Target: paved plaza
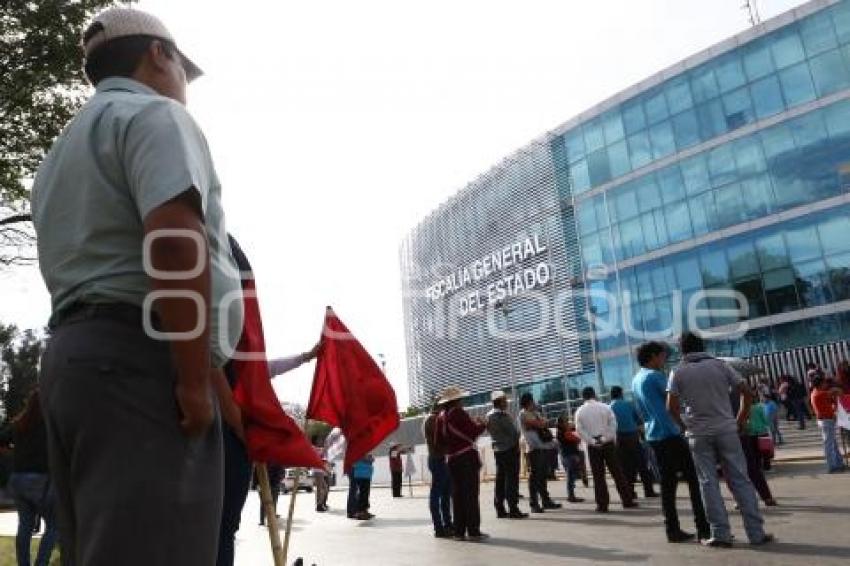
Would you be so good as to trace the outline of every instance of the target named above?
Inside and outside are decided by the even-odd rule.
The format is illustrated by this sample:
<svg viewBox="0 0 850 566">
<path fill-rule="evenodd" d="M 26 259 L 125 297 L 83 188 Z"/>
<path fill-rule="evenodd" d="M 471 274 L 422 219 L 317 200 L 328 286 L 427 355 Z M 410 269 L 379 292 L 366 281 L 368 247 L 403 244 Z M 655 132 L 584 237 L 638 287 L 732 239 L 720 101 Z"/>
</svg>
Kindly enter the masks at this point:
<svg viewBox="0 0 850 566">
<path fill-rule="evenodd" d="M 612 512 L 604 516 L 594 512 L 591 489 L 579 488 L 579 495 L 589 500 L 581 504 L 565 504 L 565 508 L 521 521 L 498 520 L 490 503 L 493 483 L 482 484 L 482 530 L 492 535 L 490 542 L 479 544 L 433 539 L 427 508 L 427 486 L 414 486 L 414 496 L 393 501 L 387 488 L 377 487 L 372 494 L 372 510 L 378 517 L 371 522 L 355 522 L 344 517 L 345 490 L 335 489 L 330 496 L 331 511 L 324 515 L 313 512 L 313 495 L 299 494 L 293 532 L 291 557 L 304 556 L 306 565 L 329 566 L 379 564 L 383 566 L 454 565 L 460 566 L 533 564 L 537 566 L 580 563 L 721 564 L 846 564 L 850 554 L 850 537 L 846 536 L 850 519 L 850 474 L 823 475 L 822 465 L 809 462 L 780 463 L 778 471 L 769 475 L 769 481 L 780 506 L 765 511 L 767 528 L 777 536 L 778 542 L 756 550 L 742 542 L 731 550 L 706 549 L 696 544 L 671 545 L 665 541 L 659 500 L 640 500 L 641 509 L 623 511 L 612 501 Z M 257 525 L 258 499 L 252 492 L 243 517 L 243 528 L 238 535 L 237 564 L 248 566 L 271 564 L 267 533 Z M 740 517 L 733 511 L 731 498 L 726 505 L 732 514 L 733 531 L 741 542 L 745 540 Z M 550 490 L 559 502 L 565 498 L 565 485 L 550 482 Z M 682 513 L 683 527 L 693 530 L 690 513 Z M 685 485 L 680 486 L 680 508 L 687 506 Z M 282 497 L 279 504 L 280 514 L 285 514 L 290 497 Z"/>
<path fill-rule="evenodd" d="M 493 483 L 482 484 L 482 530 L 492 535 L 490 542 L 479 544 L 433 539 L 427 507 L 427 486 L 414 486 L 411 498 L 406 485 L 404 499 L 393 500 L 386 486 L 375 486 L 372 497 L 372 510 L 378 517 L 370 522 L 355 522 L 344 517 L 346 490 L 340 487 L 331 492 L 329 514 L 315 513 L 313 494 L 302 493 L 298 496 L 289 564 L 298 556 L 305 557 L 305 565 L 330 566 L 378 564 L 382 566 L 479 566 L 532 564 L 536 566 L 597 563 L 695 564 L 785 564 L 797 566 L 801 563 L 846 564 L 850 554 L 850 539 L 847 528 L 850 523 L 850 474 L 826 475 L 820 462 L 781 462 L 768 478 L 780 506 L 765 510 L 767 530 L 777 535 L 777 543 L 755 549 L 742 542 L 732 550 L 705 549 L 695 543 L 676 545 L 666 543 L 658 499 L 640 501 L 641 509 L 620 510 L 613 487 L 611 513 L 602 516 L 594 512 L 591 489 L 579 488 L 579 495 L 589 500 L 582 504 L 566 504 L 564 482 L 549 482 L 554 499 L 564 502 L 565 508 L 521 521 L 497 520 L 491 502 Z M 258 496 L 252 491 L 245 508 L 242 528 L 237 536 L 237 564 L 244 566 L 272 565 L 267 530 L 258 526 Z M 16 524 L 16 513 L 0 513 L 0 535 L 13 535 Z M 744 538 L 740 517 L 732 510 L 733 502 L 727 498 L 734 532 L 740 541 Z M 693 531 L 690 513 L 682 512 L 682 526 Z M 289 496 L 280 496 L 279 511 L 285 517 Z M 685 485 L 680 486 L 680 510 L 687 506 Z"/>
</svg>

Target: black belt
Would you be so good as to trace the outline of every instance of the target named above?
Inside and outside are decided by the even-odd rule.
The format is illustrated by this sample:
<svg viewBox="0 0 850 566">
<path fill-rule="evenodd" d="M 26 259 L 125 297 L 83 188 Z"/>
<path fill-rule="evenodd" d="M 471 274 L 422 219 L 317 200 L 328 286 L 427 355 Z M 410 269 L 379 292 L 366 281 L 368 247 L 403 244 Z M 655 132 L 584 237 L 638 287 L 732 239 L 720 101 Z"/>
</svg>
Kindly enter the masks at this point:
<svg viewBox="0 0 850 566">
<path fill-rule="evenodd" d="M 143 327 L 145 314 L 141 307 L 127 303 L 74 303 L 60 312 L 51 326 L 56 329 L 61 326 L 89 320 L 105 319 L 139 327 Z M 156 312 L 150 312 L 150 325 L 155 329 L 161 329 L 160 321 Z"/>
</svg>

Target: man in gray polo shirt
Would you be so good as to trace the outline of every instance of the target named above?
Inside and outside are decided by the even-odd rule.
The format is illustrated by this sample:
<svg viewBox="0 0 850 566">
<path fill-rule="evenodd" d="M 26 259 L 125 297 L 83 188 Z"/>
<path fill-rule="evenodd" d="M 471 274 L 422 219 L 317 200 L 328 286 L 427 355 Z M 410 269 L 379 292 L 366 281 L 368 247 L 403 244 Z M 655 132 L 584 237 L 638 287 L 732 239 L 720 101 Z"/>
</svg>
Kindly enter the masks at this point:
<svg viewBox="0 0 850 566">
<path fill-rule="evenodd" d="M 672 373 L 669 380 L 667 406 L 671 417 L 682 429 L 686 429 L 699 480 L 703 502 L 711 529 L 711 539 L 701 541 L 706 546 L 730 548 L 732 541 L 731 529 L 719 485 L 716 463 L 720 463 L 743 517 L 746 533 L 751 544 L 759 545 L 771 541 L 773 536 L 764 532 L 763 519 L 759 511 L 756 494 L 747 474 L 746 462 L 737 432 L 746 424 L 752 397 L 740 376 L 724 362 L 706 354 L 702 338 L 692 332 L 684 332 L 680 340 L 680 348 L 683 358 L 681 363 Z M 728 395 L 736 390 L 742 396 L 738 416 L 733 416 Z"/>
<path fill-rule="evenodd" d="M 529 515 L 519 510 L 518 503 L 519 497 L 518 493 L 520 464 L 519 441 L 520 435 L 513 418 L 508 411 L 508 404 L 507 395 L 502 391 L 494 391 L 491 395 L 493 409 L 488 412 L 486 419 L 488 432 L 491 438 L 497 470 L 495 483 L 494 502 L 498 518 L 524 519 Z M 508 504 L 508 509 L 504 508 L 506 500 Z"/>
<path fill-rule="evenodd" d="M 218 181 L 204 135 L 185 109 L 187 83 L 201 72 L 178 48 L 162 22 L 142 11 L 116 8 L 97 15 L 84 34 L 85 71 L 96 92 L 58 138 L 38 170 L 32 193 L 33 217 L 37 233 L 40 269 L 52 299 L 51 337 L 41 365 L 42 396 L 48 433 L 51 474 L 57 492 L 63 565 L 212 565 L 215 561 L 222 501 L 222 456 L 220 420 L 214 390 L 232 418 L 232 400 L 220 369 L 234 349 L 243 324 L 240 283 L 228 246 Z"/>
</svg>

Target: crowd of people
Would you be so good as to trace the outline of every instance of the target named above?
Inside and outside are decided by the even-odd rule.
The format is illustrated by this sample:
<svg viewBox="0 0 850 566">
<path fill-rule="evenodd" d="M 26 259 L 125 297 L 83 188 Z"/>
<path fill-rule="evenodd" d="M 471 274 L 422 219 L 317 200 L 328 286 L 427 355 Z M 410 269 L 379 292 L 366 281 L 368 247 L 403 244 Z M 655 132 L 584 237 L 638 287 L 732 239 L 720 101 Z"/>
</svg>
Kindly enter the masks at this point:
<svg viewBox="0 0 850 566">
<path fill-rule="evenodd" d="M 638 507 L 636 485 L 642 486 L 644 498 L 660 497 L 667 540 L 673 544 L 697 540 L 706 547 L 728 548 L 734 539 L 720 485 L 725 483 L 743 518 L 746 537 L 753 546 L 772 542 L 773 535 L 765 531 L 758 499 L 766 506 L 778 505 L 766 478 L 775 446 L 784 442 L 779 428 L 780 406 L 785 405 L 787 420 L 800 419 L 803 427 L 810 404 L 823 434 L 828 471 L 844 470 L 836 438 L 835 413 L 840 393 L 850 391 L 850 365 L 841 363 L 834 378 L 828 378 L 817 366 L 809 366 L 805 381 L 783 376 L 776 388 L 765 378 L 752 385 L 727 362 L 709 355 L 701 337 L 688 331 L 679 338 L 680 361 L 669 374 L 665 372 L 671 350 L 667 344 L 648 341 L 635 351 L 640 369 L 631 381 L 632 401 L 626 399 L 622 386 L 611 387 L 611 403 L 600 403 L 592 386 L 582 390 L 583 403 L 571 419 L 567 413 L 558 416 L 554 434 L 530 392 L 519 396 L 519 414 L 510 414 L 508 394 L 500 390 L 491 393 L 492 408 L 484 418 L 473 418 L 462 406 L 467 393 L 456 387 L 447 388 L 436 401 L 423 426 L 432 478 L 430 505 L 435 537 L 480 542 L 489 537 L 481 531 L 479 500 L 479 471 L 482 464 L 476 441 L 485 431 L 489 434 L 496 465 L 493 505 L 498 519 L 524 519 L 530 516 L 520 508 L 519 480 L 523 457 L 528 471 L 529 508 L 532 513 L 543 513 L 563 507 L 551 498 L 547 485 L 552 473 L 552 453 L 558 453 L 565 473 L 568 503 L 583 502 L 575 493 L 579 479 L 588 487 L 586 468 L 590 467 L 597 513 L 609 513 L 610 498 L 606 474 L 610 474 L 624 510 Z M 681 527 L 676 506 L 676 493 L 681 478 L 687 486 L 696 532 L 689 532 Z"/>
</svg>

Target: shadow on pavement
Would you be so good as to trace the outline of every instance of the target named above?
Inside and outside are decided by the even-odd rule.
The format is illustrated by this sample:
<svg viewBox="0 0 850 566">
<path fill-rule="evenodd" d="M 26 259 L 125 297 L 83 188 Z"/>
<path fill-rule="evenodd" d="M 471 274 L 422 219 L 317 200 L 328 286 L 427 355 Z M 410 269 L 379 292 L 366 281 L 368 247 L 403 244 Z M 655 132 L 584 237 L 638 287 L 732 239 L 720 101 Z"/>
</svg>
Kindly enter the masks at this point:
<svg viewBox="0 0 850 566">
<path fill-rule="evenodd" d="M 779 541 L 767 545 L 756 547 L 751 547 L 752 551 L 768 554 L 777 554 L 794 555 L 816 557 L 833 557 L 846 559 L 848 556 L 848 548 L 831 546 L 802 544 L 798 543 L 786 543 Z"/>
<path fill-rule="evenodd" d="M 622 526 L 630 528 L 659 528 L 663 529 L 663 523 L 660 519 L 656 522 L 648 522 L 644 520 L 635 522 L 613 517 L 610 514 L 605 516 L 585 516 L 578 518 L 565 515 L 559 516 L 555 515 L 544 517 L 536 517 L 534 521 L 540 521 L 571 524 L 607 526 L 611 525 Z"/>
<path fill-rule="evenodd" d="M 598 548 L 562 542 L 540 542 L 511 539 L 506 539 L 494 537 L 487 542 L 487 546 L 500 546 L 516 550 L 522 550 L 530 553 L 556 556 L 564 558 L 575 558 L 591 560 L 595 562 L 644 562 L 650 559 L 650 555 L 644 554 L 628 554 L 615 549 Z"/>
<path fill-rule="evenodd" d="M 850 515 L 850 507 L 842 507 L 820 506 L 784 504 L 780 498 L 780 502 L 779 506 L 767 508 L 766 515 L 771 516 L 777 516 L 790 515 L 801 512 L 805 513 L 826 514 Z"/>
<path fill-rule="evenodd" d="M 368 521 L 363 521 L 356 523 L 359 526 L 373 528 L 393 528 L 402 527 L 432 525 L 430 518 L 385 518 L 378 516 L 373 519 Z"/>
</svg>

